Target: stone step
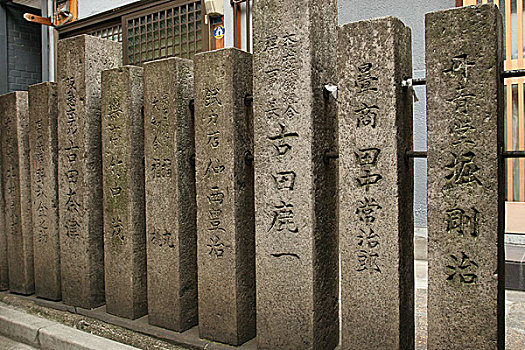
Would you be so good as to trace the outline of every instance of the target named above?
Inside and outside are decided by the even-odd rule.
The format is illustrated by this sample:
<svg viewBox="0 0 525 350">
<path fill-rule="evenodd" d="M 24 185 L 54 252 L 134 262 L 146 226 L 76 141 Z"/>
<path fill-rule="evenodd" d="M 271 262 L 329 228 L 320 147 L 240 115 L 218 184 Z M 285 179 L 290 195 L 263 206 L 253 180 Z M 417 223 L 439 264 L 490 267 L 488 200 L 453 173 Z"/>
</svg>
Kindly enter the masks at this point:
<svg viewBox="0 0 525 350">
<path fill-rule="evenodd" d="M 17 342 L 5 337 L 1 336 L 0 337 L 0 350 L 32 350 L 37 348 L 35 348 L 30 346 L 22 343 Z"/>
<path fill-rule="evenodd" d="M 18 346 L 14 349 L 33 349 L 32 346 L 38 349 L 61 350 L 97 350 L 101 349 L 124 350 L 132 350 L 137 348 L 123 344 L 78 330 L 49 320 L 28 314 L 10 307 L 0 302 L 0 334 L 8 337 Z M 21 342 L 30 346 L 19 345 L 15 342 Z"/>
</svg>

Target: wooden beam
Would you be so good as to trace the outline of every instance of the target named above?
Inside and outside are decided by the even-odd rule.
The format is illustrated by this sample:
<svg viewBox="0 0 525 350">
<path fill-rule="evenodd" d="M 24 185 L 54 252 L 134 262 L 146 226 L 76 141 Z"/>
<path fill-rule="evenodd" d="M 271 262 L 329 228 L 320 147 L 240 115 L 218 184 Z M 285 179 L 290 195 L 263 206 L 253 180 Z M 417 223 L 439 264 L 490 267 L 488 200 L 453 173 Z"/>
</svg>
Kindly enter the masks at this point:
<svg viewBox="0 0 525 350">
<path fill-rule="evenodd" d="M 29 13 L 25 13 L 23 16 L 27 21 L 44 25 L 49 26 L 53 26 L 53 24 L 50 18 L 40 17 L 42 16 L 34 15 Z"/>
</svg>

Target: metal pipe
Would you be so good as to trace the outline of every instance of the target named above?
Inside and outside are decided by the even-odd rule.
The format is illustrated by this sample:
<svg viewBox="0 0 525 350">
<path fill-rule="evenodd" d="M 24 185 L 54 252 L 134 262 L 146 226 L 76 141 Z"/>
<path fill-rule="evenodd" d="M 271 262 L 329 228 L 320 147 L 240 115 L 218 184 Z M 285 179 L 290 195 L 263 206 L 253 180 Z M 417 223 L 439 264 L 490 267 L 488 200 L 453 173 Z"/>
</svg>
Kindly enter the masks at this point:
<svg viewBox="0 0 525 350">
<path fill-rule="evenodd" d="M 503 151 L 502 153 L 502 157 L 505 158 L 525 158 L 525 151 Z"/>
<path fill-rule="evenodd" d="M 245 163 L 246 165 L 250 165 L 252 164 L 254 160 L 254 156 L 253 155 L 250 151 L 246 151 L 245 156 Z"/>
<path fill-rule="evenodd" d="M 427 158 L 427 152 L 425 151 L 407 151 L 406 154 L 407 157 L 410 158 Z"/>
<path fill-rule="evenodd" d="M 520 77 L 525 76 L 525 69 L 518 69 L 516 70 L 510 70 L 504 71 L 501 75 L 503 79 L 505 78 Z"/>
<path fill-rule="evenodd" d="M 426 78 L 416 78 L 412 79 L 412 85 L 415 86 L 426 85 Z"/>
<path fill-rule="evenodd" d="M 525 69 L 518 69 L 516 70 L 507 70 L 501 73 L 501 79 L 517 77 L 521 77 L 525 76 Z M 415 86 L 422 85 L 426 85 L 426 78 L 410 78 L 403 81 L 403 87 Z"/>
<path fill-rule="evenodd" d="M 340 157 L 339 156 L 338 152 L 326 152 L 323 157 L 323 160 L 325 164 L 327 164 L 332 160 L 336 160 Z"/>
<path fill-rule="evenodd" d="M 525 151 L 503 151 L 502 153 L 502 157 L 505 158 L 525 158 Z M 425 151 L 407 151 L 407 157 L 412 158 L 427 158 L 427 152 Z"/>
<path fill-rule="evenodd" d="M 525 151 L 503 151 L 502 153 L 502 157 L 505 158 L 525 158 Z M 427 151 L 407 151 L 405 155 L 409 158 L 427 158 L 428 156 Z M 338 159 L 340 155 L 336 152 L 326 152 L 324 156 L 325 163 L 326 162 L 328 162 L 333 159 Z"/>
</svg>

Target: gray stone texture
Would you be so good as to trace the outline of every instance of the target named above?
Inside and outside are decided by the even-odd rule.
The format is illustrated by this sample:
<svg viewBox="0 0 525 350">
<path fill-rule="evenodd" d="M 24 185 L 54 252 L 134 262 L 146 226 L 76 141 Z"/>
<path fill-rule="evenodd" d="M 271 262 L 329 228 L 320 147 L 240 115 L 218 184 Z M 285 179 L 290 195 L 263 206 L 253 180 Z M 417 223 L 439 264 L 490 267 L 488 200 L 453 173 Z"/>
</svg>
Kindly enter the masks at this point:
<svg viewBox="0 0 525 350">
<path fill-rule="evenodd" d="M 346 24 L 338 29 L 338 62 L 339 177 L 340 181 L 339 214 L 341 267 L 342 349 L 414 349 L 413 191 L 413 166 L 406 156 L 406 150 L 412 150 L 412 95 L 410 90 L 402 87 L 402 80 L 411 75 L 411 31 L 399 19 L 389 17 Z"/>
<path fill-rule="evenodd" d="M 339 336 L 338 315 L 338 242 L 336 212 L 337 208 L 337 162 L 324 162 L 324 153 L 337 150 L 335 100 L 323 97 L 323 84 L 336 83 L 336 0 L 314 0 L 302 1 L 299 7 L 295 1 L 262 0 L 255 2 L 253 10 L 254 39 L 254 158 L 255 184 L 257 339 L 258 347 L 262 349 L 332 349 L 337 345 Z"/>
<path fill-rule="evenodd" d="M 425 78 L 425 39 L 425 13 L 456 7 L 456 0 L 434 0 L 430 1 L 412 0 L 380 1 L 338 0 L 338 15 L 340 24 L 380 17 L 389 16 L 397 17 L 412 30 L 413 78 Z M 427 228 L 427 180 L 426 175 L 427 167 L 426 158 L 415 158 L 414 163 L 414 222 L 416 227 Z M 415 150 L 426 150 L 427 141 L 426 134 L 426 102 L 424 98 L 426 92 L 424 84 L 413 87 L 420 100 L 414 102 L 414 128 L 413 137 Z"/>
<path fill-rule="evenodd" d="M 29 145 L 28 92 L 15 92 L 0 96 L 0 108 L 2 164 L 2 179 L 4 194 L 5 212 L 4 223 L 7 246 L 8 274 L 10 291 L 23 294 L 32 294 L 34 290 L 33 249 L 33 237 L 31 211 L 31 179 Z"/>
<path fill-rule="evenodd" d="M 65 304 L 87 308 L 94 308 L 104 303 L 103 197 L 101 139 L 101 71 L 118 67 L 121 61 L 121 44 L 87 35 L 82 35 L 59 41 L 58 46 L 58 117 L 59 175 L 59 210 L 62 286 L 62 296 Z"/>
<path fill-rule="evenodd" d="M 8 268 L 7 247 L 7 239 L 6 230 L 4 225 L 5 221 L 5 205 L 3 189 L 4 188 L 2 178 L 2 158 L 0 155 L 0 291 L 8 290 L 9 286 Z M 1 137 L 2 131 L 0 127 L 0 146 L 1 144 Z M 1 145 L 0 147 L 0 153 L 1 151 Z M 1 118 L 0 121 L 1 124 Z"/>
<path fill-rule="evenodd" d="M 195 119 L 197 214 L 199 298 L 199 337 L 234 345 L 239 345 L 255 336 L 255 233 L 253 191 L 254 185 L 252 162 L 246 161 L 246 155 L 253 155 L 253 121 L 251 105 L 244 104 L 244 96 L 252 94 L 252 55 L 237 49 L 226 49 L 195 55 Z"/>
<path fill-rule="evenodd" d="M 190 102 L 193 98 L 193 62 L 186 59 L 170 58 L 144 64 L 144 101 L 146 214 L 148 297 L 148 312 L 150 324 L 178 331 L 183 331 L 197 324 L 198 313 L 197 306 L 197 275 L 195 166 L 194 161 L 195 148 L 193 115 L 190 109 Z"/>
<path fill-rule="evenodd" d="M 504 216 L 504 192 L 503 162 L 499 154 L 503 147 L 503 85 L 500 76 L 502 69 L 502 18 L 496 6 L 484 5 L 431 13 L 426 15 L 426 38 L 428 141 L 428 184 L 429 208 L 428 219 L 429 259 L 428 304 L 428 349 L 504 349 L 504 248 L 503 244 Z"/>
<path fill-rule="evenodd" d="M 31 172 L 32 182 L 31 192 L 32 198 L 32 212 L 35 280 L 35 292 L 38 297 L 54 300 L 61 300 L 61 292 L 60 254 L 58 212 L 58 161 L 57 118 L 58 114 L 57 101 L 57 87 L 55 83 L 46 82 L 29 87 L 29 107 Z"/>
<path fill-rule="evenodd" d="M 104 194 L 104 253 L 106 312 L 132 320 L 147 314 L 145 207 L 144 170 L 143 68 L 131 66 L 124 67 L 102 72 L 102 143 Z"/>
</svg>

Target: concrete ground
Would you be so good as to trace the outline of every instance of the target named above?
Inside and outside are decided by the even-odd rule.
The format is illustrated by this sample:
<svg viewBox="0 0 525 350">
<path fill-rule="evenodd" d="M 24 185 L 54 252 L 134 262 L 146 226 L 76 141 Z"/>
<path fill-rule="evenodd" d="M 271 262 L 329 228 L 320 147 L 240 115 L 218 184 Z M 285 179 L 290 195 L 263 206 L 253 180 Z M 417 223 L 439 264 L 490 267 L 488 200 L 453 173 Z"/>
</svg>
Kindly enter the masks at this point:
<svg viewBox="0 0 525 350">
<path fill-rule="evenodd" d="M 30 346 L 10 339 L 2 336 L 0 336 L 0 350 L 35 350 L 36 348 Z"/>
<path fill-rule="evenodd" d="M 137 350 L 141 349 L 156 350 L 184 350 L 188 348 L 174 345 L 158 339 L 73 313 L 40 306 L 31 298 L 5 293 L 0 293 L 0 350 L 7 349 L 32 349 L 55 350 Z"/>
<path fill-rule="evenodd" d="M 506 290 L 506 350 L 525 350 L 525 292 L 521 291 Z M 416 278 L 416 350 L 427 350 L 427 309 L 427 273 L 428 265 L 427 261 L 420 260 L 416 260 L 415 266 Z"/>
<path fill-rule="evenodd" d="M 41 321 L 49 329 L 59 329 L 58 338 L 63 331 L 69 335 L 61 340 L 67 343 L 68 336 L 72 339 L 79 338 L 82 334 L 96 335 L 133 346 L 124 348 L 132 349 L 134 348 L 152 350 L 181 350 L 190 348 L 216 350 L 236 349 L 232 347 L 199 339 L 197 327 L 183 333 L 172 332 L 148 325 L 146 316 L 140 320 L 130 321 L 106 314 L 104 307 L 92 310 L 67 307 L 60 303 L 46 302 L 33 297 L 24 297 L 7 293 L 0 293 L 0 333 L 6 335 L 5 327 L 2 323 L 2 317 L 19 324 L 13 329 L 22 329 L 24 323 L 36 322 L 42 328 Z M 525 292 L 506 290 L 506 350 L 525 350 Z M 416 350 L 427 350 L 427 312 L 426 308 L 427 300 L 427 261 L 417 259 L 415 264 L 416 280 Z M 9 349 L 28 349 L 43 348 L 32 344 L 34 348 L 0 336 L 0 350 Z M 256 349 L 256 342 L 252 340 L 237 349 L 252 350 Z M 97 349 L 101 347 L 88 348 L 77 346 L 72 340 L 68 347 L 62 349 Z M 26 320 L 27 312 L 40 320 L 30 322 Z M 6 334 L 11 338 L 21 340 L 13 336 L 13 331 Z M 96 341 L 109 340 L 97 337 Z M 39 328 L 37 333 L 46 333 Z M 113 349 L 113 347 L 104 346 L 104 348 Z"/>
</svg>

